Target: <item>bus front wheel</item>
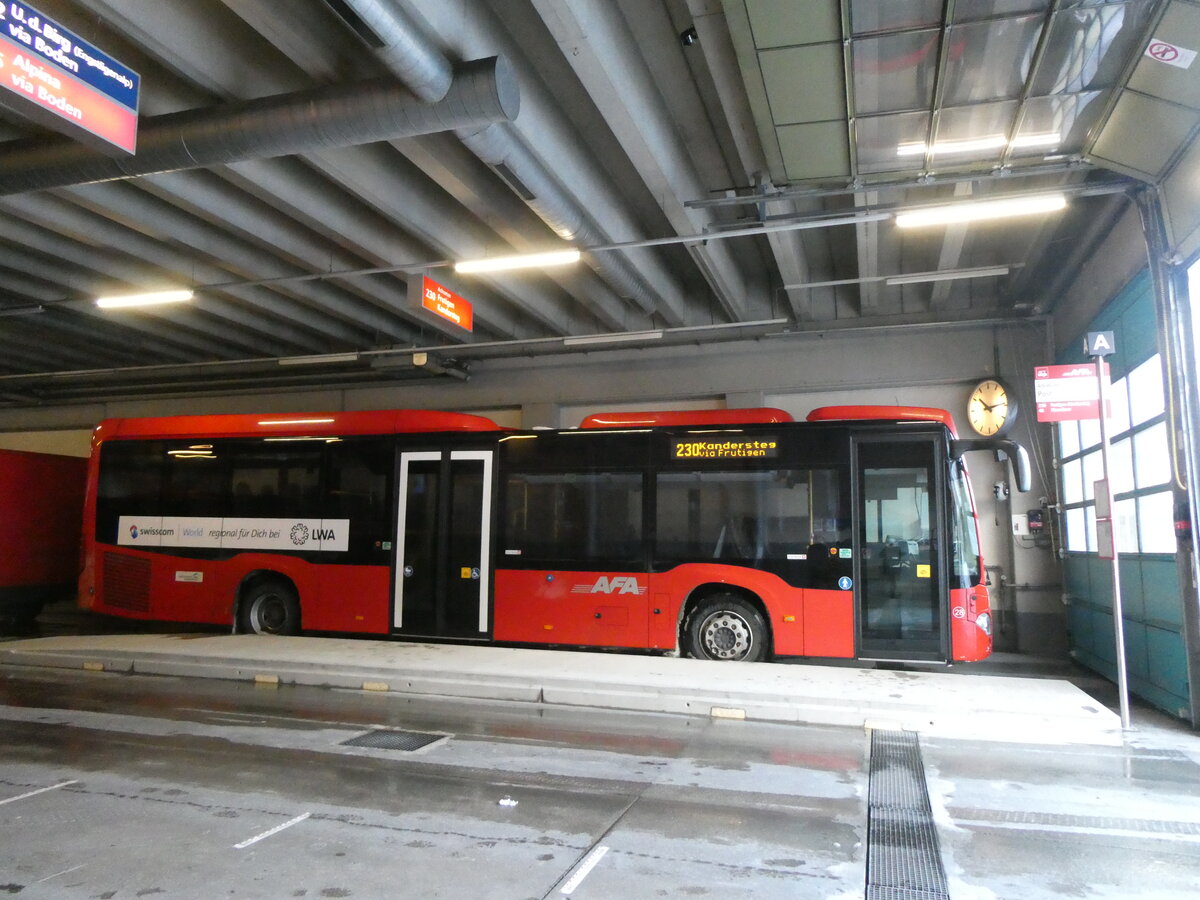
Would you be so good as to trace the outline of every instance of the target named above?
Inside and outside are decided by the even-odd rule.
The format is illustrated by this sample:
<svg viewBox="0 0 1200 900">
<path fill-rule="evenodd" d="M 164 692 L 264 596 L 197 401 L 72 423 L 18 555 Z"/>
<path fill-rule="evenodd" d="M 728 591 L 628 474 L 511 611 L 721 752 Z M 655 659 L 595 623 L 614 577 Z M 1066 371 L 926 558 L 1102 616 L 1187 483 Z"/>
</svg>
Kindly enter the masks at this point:
<svg viewBox="0 0 1200 900">
<path fill-rule="evenodd" d="M 283 635 L 296 635 L 300 633 L 300 609 L 298 597 L 295 590 L 290 584 L 274 578 L 255 581 L 246 591 L 239 608 L 239 630 L 244 633 Z"/>
<path fill-rule="evenodd" d="M 700 659 L 748 661 L 766 660 L 768 636 L 767 626 L 761 612 L 746 599 L 731 593 L 719 593 L 701 600 L 686 620 L 684 634 L 687 655 Z"/>
</svg>

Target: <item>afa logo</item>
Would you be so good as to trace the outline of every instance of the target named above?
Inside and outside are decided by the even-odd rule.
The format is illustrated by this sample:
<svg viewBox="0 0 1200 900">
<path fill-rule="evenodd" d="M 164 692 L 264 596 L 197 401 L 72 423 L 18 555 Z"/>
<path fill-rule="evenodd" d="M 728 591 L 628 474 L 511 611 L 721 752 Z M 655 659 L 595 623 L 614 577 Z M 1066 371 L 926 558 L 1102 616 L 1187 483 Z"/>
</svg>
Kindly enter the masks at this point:
<svg viewBox="0 0 1200 900">
<path fill-rule="evenodd" d="M 129 531 L 131 538 L 135 540 L 139 537 L 139 530 L 136 524 L 130 526 Z"/>
<path fill-rule="evenodd" d="M 600 576 L 593 584 L 577 584 L 572 587 L 572 593 L 632 594 L 639 595 L 646 593 L 646 588 L 640 585 L 634 576 Z"/>
</svg>

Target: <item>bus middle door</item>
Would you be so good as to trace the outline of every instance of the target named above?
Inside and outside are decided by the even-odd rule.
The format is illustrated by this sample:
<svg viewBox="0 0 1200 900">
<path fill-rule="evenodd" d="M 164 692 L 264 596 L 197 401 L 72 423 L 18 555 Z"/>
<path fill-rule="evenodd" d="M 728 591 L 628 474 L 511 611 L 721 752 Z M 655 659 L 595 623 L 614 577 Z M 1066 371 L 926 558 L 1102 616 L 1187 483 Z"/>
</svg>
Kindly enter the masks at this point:
<svg viewBox="0 0 1200 900">
<path fill-rule="evenodd" d="M 492 450 L 457 449 L 453 450 L 401 451 L 399 463 L 396 554 L 393 597 L 393 630 L 403 635 L 486 639 L 490 633 L 489 589 L 491 578 L 490 558 L 494 455 Z"/>
</svg>

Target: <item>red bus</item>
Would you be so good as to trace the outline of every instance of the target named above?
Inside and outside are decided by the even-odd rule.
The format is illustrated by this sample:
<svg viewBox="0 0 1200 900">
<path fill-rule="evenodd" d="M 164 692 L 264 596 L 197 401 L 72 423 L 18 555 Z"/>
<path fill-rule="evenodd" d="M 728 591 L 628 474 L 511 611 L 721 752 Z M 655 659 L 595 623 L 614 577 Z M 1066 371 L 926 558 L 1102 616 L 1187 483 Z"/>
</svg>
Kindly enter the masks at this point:
<svg viewBox="0 0 1200 900">
<path fill-rule="evenodd" d="M 712 659 L 755 660 L 786 656 L 933 661 L 979 660 L 991 653 L 991 623 L 975 519 L 962 454 L 971 449 L 1004 449 L 1024 463 L 1024 450 L 1004 440 L 959 441 L 946 411 L 896 407 L 838 407 L 817 410 L 803 423 L 775 409 L 592 415 L 578 429 L 514 431 L 474 415 L 422 411 L 350 412 L 304 415 L 230 415 L 106 420 L 95 431 L 84 520 L 85 561 L 80 583 L 80 604 L 94 611 L 146 619 L 230 624 L 239 632 L 294 634 L 309 631 L 527 645 L 643 649 Z"/>
<path fill-rule="evenodd" d="M 74 594 L 80 551 L 80 524 L 88 460 L 84 458 L 0 449 L 0 616 L 24 624 L 34 620 L 45 603 L 57 599 L 68 599 Z"/>
</svg>

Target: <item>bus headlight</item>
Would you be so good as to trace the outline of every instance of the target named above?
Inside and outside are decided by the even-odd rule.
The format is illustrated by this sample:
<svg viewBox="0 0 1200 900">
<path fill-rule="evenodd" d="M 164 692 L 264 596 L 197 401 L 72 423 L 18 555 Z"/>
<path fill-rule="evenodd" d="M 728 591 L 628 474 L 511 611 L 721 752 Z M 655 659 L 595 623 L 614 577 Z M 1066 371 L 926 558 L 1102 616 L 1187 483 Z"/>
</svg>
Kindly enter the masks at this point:
<svg viewBox="0 0 1200 900">
<path fill-rule="evenodd" d="M 986 612 L 978 614 L 975 620 L 976 625 L 990 637 L 992 633 L 991 626 L 991 618 L 990 613 Z"/>
</svg>

